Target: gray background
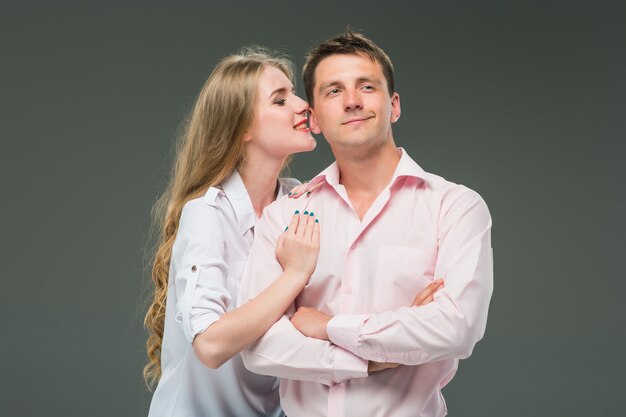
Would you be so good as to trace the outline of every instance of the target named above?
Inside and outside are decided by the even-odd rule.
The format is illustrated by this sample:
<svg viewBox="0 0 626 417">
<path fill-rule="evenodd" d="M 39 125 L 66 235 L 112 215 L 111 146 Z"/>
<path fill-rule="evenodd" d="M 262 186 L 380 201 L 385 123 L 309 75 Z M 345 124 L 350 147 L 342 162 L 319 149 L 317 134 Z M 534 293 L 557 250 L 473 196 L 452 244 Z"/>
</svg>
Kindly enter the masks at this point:
<svg viewBox="0 0 626 417">
<path fill-rule="evenodd" d="M 140 378 L 144 361 L 141 299 L 148 283 L 141 264 L 151 205 L 166 182 L 172 138 L 199 89 L 218 59 L 242 46 L 255 43 L 289 51 L 300 68 L 307 48 L 353 25 L 378 42 L 394 60 L 403 114 L 395 129 L 396 140 L 426 169 L 479 191 L 489 205 L 494 220 L 495 288 L 486 335 L 444 392 L 451 416 L 623 416 L 625 332 L 625 173 L 626 11 L 625 2 L 484 1 L 396 2 L 256 2 L 108 5 L 75 1 L 0 5 L 0 151 L 2 288 L 0 292 L 0 416 L 137 416 L 146 415 L 150 397 Z M 292 174 L 301 179 L 310 178 L 333 160 L 322 138 L 315 153 L 296 157 Z"/>
</svg>

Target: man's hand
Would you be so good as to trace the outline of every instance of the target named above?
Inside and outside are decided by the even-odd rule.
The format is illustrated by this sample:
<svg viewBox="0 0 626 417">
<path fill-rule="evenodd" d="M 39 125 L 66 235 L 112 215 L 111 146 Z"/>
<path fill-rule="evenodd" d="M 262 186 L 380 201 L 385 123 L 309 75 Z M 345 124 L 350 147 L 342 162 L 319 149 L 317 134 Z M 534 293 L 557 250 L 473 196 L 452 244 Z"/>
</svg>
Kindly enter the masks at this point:
<svg viewBox="0 0 626 417">
<path fill-rule="evenodd" d="M 434 295 L 437 290 L 444 287 L 444 279 L 437 279 L 430 283 L 420 294 L 418 294 L 415 298 L 411 306 L 422 306 L 434 301 Z"/>
<path fill-rule="evenodd" d="M 310 307 L 299 307 L 291 320 L 294 327 L 304 335 L 308 337 L 329 341 L 327 330 L 327 324 L 333 317 Z M 443 279 L 437 279 L 430 284 L 420 293 L 415 298 L 411 307 L 426 305 L 434 300 L 434 293 L 444 286 Z M 368 370 L 370 374 L 376 372 L 400 366 L 400 364 L 394 363 L 384 363 L 369 361 Z"/>
<path fill-rule="evenodd" d="M 332 317 L 313 308 L 305 307 L 299 307 L 295 314 L 291 319 L 291 321 L 295 328 L 305 336 L 328 341 L 329 339 L 327 331 L 327 324 L 332 318 Z"/>
<path fill-rule="evenodd" d="M 420 293 L 416 297 L 410 307 L 422 306 L 434 301 L 434 293 L 445 285 L 443 279 L 437 279 L 430 284 Z M 369 361 L 368 366 L 368 373 L 370 374 L 384 370 L 398 367 L 400 364 L 388 362 L 386 363 L 377 362 L 373 361 Z"/>
<path fill-rule="evenodd" d="M 381 371 L 386 369 L 390 369 L 399 367 L 400 365 L 401 364 L 391 362 L 383 363 L 373 361 L 369 361 L 368 364 L 368 374 L 370 374 Z"/>
</svg>

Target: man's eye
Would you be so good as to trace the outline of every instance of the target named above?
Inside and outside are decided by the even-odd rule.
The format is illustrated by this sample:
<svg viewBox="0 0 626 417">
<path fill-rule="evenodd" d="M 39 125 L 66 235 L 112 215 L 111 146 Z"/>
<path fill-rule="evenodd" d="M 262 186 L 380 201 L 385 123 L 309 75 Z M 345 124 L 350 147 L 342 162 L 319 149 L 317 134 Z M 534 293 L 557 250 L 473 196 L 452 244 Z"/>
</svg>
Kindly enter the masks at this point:
<svg viewBox="0 0 626 417">
<path fill-rule="evenodd" d="M 337 94 L 339 91 L 339 89 L 335 88 L 331 89 L 328 92 L 328 94 Z"/>
<path fill-rule="evenodd" d="M 286 100 L 287 99 L 279 99 L 275 101 L 275 104 L 281 105 L 281 106 L 285 104 Z"/>
<path fill-rule="evenodd" d="M 374 86 L 370 85 L 364 85 L 363 88 L 365 90 L 373 90 L 374 88 Z"/>
</svg>

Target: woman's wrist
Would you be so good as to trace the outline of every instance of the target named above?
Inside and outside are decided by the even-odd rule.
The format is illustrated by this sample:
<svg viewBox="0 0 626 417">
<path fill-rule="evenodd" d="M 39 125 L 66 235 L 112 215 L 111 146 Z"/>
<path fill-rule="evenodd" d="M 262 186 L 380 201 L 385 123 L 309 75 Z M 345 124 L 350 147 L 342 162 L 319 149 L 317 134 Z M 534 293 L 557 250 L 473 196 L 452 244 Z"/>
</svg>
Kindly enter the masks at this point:
<svg viewBox="0 0 626 417">
<path fill-rule="evenodd" d="M 297 269 L 285 269 L 284 272 L 283 277 L 287 279 L 285 280 L 295 284 L 297 284 L 301 289 L 307 284 L 311 274 L 307 272 Z"/>
</svg>

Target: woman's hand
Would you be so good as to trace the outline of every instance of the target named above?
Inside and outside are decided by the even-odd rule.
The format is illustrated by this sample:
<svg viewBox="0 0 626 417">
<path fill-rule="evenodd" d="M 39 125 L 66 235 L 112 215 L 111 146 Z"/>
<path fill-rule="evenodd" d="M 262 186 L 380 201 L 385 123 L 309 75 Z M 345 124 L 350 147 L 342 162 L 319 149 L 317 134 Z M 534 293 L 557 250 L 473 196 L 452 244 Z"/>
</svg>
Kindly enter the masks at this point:
<svg viewBox="0 0 626 417">
<path fill-rule="evenodd" d="M 227 312 L 204 331 L 196 335 L 192 344 L 195 353 L 202 363 L 211 368 L 216 369 L 247 346 L 262 336 L 281 316 L 294 300 L 308 281 L 315 268 L 319 250 L 319 224 L 311 213 L 306 212 L 301 215 L 295 213 L 288 228 L 278 239 L 276 251 L 277 258 L 285 271 L 254 298 L 235 309 Z"/>
<path fill-rule="evenodd" d="M 294 198 L 296 199 L 304 195 L 310 196 L 312 192 L 321 186 L 325 181 L 321 181 L 313 185 L 306 181 L 301 184 L 294 187 L 288 194 L 288 198 Z"/>
<path fill-rule="evenodd" d="M 306 211 L 300 215 L 297 210 L 291 220 L 289 225 L 283 234 L 281 234 L 278 240 L 276 250 L 276 257 L 283 268 L 284 272 L 288 272 L 302 278 L 305 284 L 309 279 L 315 269 L 319 253 L 320 231 L 320 225 L 313 212 L 310 213 Z"/>
</svg>

